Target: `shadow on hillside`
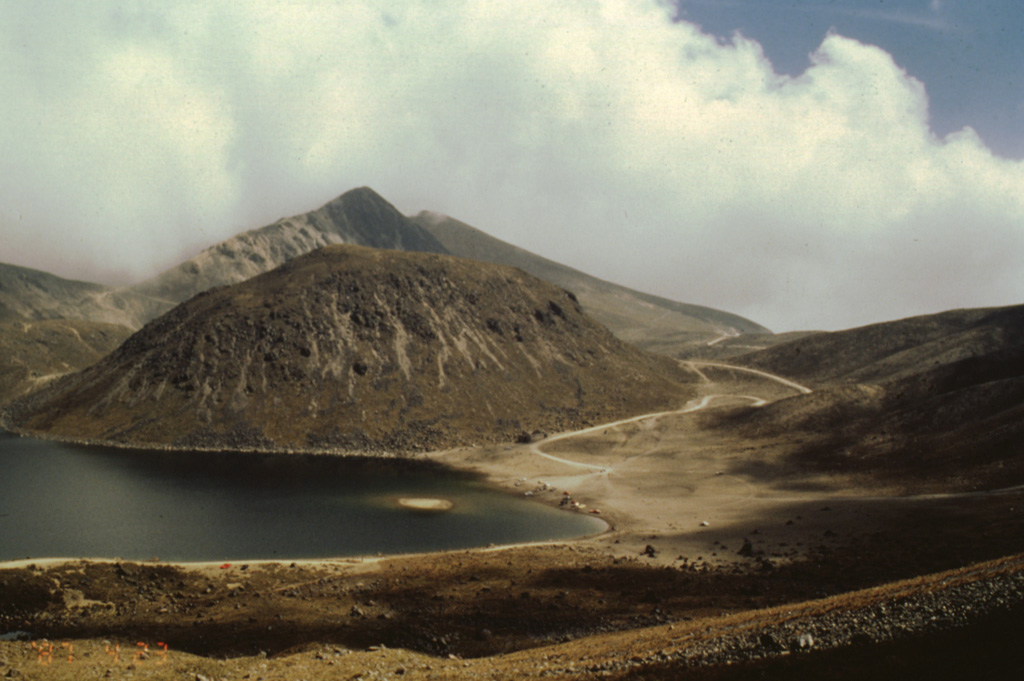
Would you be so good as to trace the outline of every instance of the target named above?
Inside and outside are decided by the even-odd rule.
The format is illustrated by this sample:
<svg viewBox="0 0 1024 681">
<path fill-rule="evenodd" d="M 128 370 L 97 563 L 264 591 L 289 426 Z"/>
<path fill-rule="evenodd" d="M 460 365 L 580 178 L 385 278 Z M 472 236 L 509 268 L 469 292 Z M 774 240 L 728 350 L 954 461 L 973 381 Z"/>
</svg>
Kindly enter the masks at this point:
<svg viewBox="0 0 1024 681">
<path fill-rule="evenodd" d="M 1024 386 L 1016 383 L 1000 391 L 992 387 L 983 396 L 972 393 L 902 404 L 903 397 L 864 397 L 869 388 L 845 388 L 830 394 L 819 393 L 787 399 L 760 408 L 736 407 L 702 414 L 697 421 L 700 428 L 754 455 L 734 461 L 725 472 L 769 483 L 781 489 L 805 490 L 820 484 L 822 476 L 843 476 L 860 487 L 896 489 L 911 493 L 997 489 L 1024 484 L 1024 461 L 1019 444 L 1024 434 L 1024 407 L 1016 404 Z"/>
<path fill-rule="evenodd" d="M 700 541 L 707 546 L 697 563 L 728 559 L 774 574 L 786 574 L 815 585 L 815 596 L 824 596 L 922 574 L 961 567 L 973 563 L 1024 551 L 1024 490 L 994 495 L 941 497 L 853 497 L 780 504 L 773 508 L 759 507 L 751 519 L 733 523 L 718 523 L 711 517 L 709 526 L 650 538 L 651 545 L 657 550 L 678 543 Z"/>
</svg>

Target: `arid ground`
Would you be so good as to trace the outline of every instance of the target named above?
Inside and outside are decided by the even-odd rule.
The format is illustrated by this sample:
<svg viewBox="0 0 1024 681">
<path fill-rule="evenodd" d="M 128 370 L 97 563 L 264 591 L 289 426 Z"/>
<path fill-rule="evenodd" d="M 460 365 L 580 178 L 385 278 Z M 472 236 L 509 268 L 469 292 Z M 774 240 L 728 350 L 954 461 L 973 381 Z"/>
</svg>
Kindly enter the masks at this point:
<svg viewBox="0 0 1024 681">
<path fill-rule="evenodd" d="M 135 679 L 564 678 L 1015 678 L 1024 670 L 1020 641 L 1024 609 L 1024 489 L 915 489 L 913 484 L 861 475 L 832 476 L 803 469 L 786 455 L 814 433 L 792 433 L 752 441 L 714 426 L 709 414 L 750 409 L 800 393 L 803 387 L 763 374 L 695 361 L 687 366 L 700 377 L 701 395 L 678 410 L 564 434 L 536 434 L 534 442 L 452 450 L 426 456 L 459 468 L 477 470 L 502 489 L 576 512 L 600 511 L 610 530 L 575 542 L 421 555 L 310 562 L 184 566 L 86 561 L 8 565 L 0 569 L 0 632 L 31 631 L 33 641 L 0 641 L 0 677 L 31 679 L 131 678 Z"/>
</svg>

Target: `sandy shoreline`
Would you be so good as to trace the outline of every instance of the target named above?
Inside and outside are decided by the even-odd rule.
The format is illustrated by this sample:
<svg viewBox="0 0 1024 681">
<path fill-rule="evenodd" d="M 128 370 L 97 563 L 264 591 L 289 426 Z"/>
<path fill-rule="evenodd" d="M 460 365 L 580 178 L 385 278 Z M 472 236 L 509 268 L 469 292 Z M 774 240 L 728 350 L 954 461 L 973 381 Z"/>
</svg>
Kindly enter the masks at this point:
<svg viewBox="0 0 1024 681">
<path fill-rule="evenodd" d="M 715 664 L 741 663 L 782 646 L 809 630 L 816 638 L 867 659 L 863 641 L 837 637 L 833 619 L 848 610 L 851 632 L 872 622 L 871 638 L 881 640 L 907 623 L 871 611 L 882 597 L 897 603 L 920 591 L 933 602 L 928 573 L 956 570 L 931 580 L 942 585 L 968 583 L 962 599 L 951 592 L 936 617 L 971 603 L 990 580 L 997 599 L 1002 572 L 1020 571 L 1020 560 L 962 570 L 973 562 L 1019 553 L 1024 519 L 1024 492 L 911 495 L 869 481 L 802 470 L 789 463 L 793 436 L 750 440 L 709 427 L 708 410 L 755 410 L 756 399 L 778 399 L 794 390 L 755 376 L 734 384 L 708 383 L 707 392 L 676 412 L 654 414 L 520 444 L 463 447 L 416 456 L 415 462 L 474 474 L 496 490 L 571 513 L 598 510 L 607 530 L 582 538 L 420 553 L 324 558 L 178 562 L 67 558 L 29 559 L 1 563 L 0 602 L 16 604 L 0 627 L 54 640 L 73 639 L 82 656 L 73 667 L 47 666 L 47 673 L 66 670 L 69 681 L 86 668 L 108 677 L 111 663 L 102 641 L 171 641 L 167 668 L 122 659 L 137 678 L 341 678 L 372 672 L 381 678 L 524 678 L 550 673 L 559 679 L 593 678 L 595 669 L 626 675 L 633 668 L 676 678 L 704 654 Z M 0 642 L 0 657 L 32 679 L 42 654 L 25 642 Z M 438 497 L 395 496 L 387 501 L 417 513 L 445 513 L 450 501 Z M 719 644 L 732 636 L 738 648 L 722 658 Z M 578 511 L 561 504 L 567 496 L 581 505 Z M 711 366 L 703 368 L 709 379 L 719 377 Z M 956 626 L 972 626 L 965 614 Z"/>
<path fill-rule="evenodd" d="M 801 472 L 785 464 L 791 444 L 783 440 L 752 441 L 703 427 L 703 413 L 715 410 L 752 410 L 752 399 L 776 399 L 804 391 L 754 373 L 743 381 L 715 382 L 717 364 L 702 368 L 708 381 L 703 393 L 674 412 L 660 412 L 552 436 L 530 443 L 461 447 L 402 458 L 387 457 L 388 462 L 435 466 L 477 475 L 493 489 L 558 508 L 568 495 L 580 508 L 564 507 L 564 512 L 592 513 L 608 525 L 603 533 L 554 543 L 585 545 L 619 558 L 643 555 L 647 561 L 669 565 L 700 560 L 710 565 L 746 562 L 754 554 L 778 562 L 796 559 L 815 547 L 834 543 L 864 528 L 883 527 L 889 516 L 926 502 L 842 476 Z M 267 564 L 347 564 L 377 560 L 379 555 L 304 559 L 254 559 L 245 562 Z M 397 497 L 396 504 L 415 512 L 438 513 L 452 509 L 449 499 Z M 0 563 L 0 567 L 44 564 L 43 559 Z M 758 474 L 749 467 L 753 460 L 769 471 L 775 465 L 775 474 Z M 958 499 L 939 497 L 926 503 L 954 505 Z M 220 563 L 188 562 L 179 564 L 203 568 Z M 499 547 L 488 546 L 469 550 L 492 550 Z M 551 544 L 543 541 L 526 545 Z"/>
<path fill-rule="evenodd" d="M 672 411 L 634 417 L 567 433 L 559 433 L 533 443 L 462 447 L 404 457 L 345 454 L 401 464 L 435 466 L 477 475 L 496 490 L 559 508 L 566 492 L 580 509 L 564 508 L 564 512 L 592 513 L 608 525 L 603 533 L 559 542 L 587 545 L 618 557 L 642 555 L 653 561 L 671 564 L 682 560 L 726 564 L 743 560 L 736 554 L 746 540 L 760 535 L 765 553 L 781 559 L 801 554 L 816 538 L 842 524 L 840 511 L 820 519 L 809 507 L 855 500 L 867 491 L 852 489 L 846 479 L 807 479 L 806 490 L 780 489 L 775 481 L 732 472 L 744 462 L 749 443 L 702 430 L 697 419 L 702 411 L 714 409 L 750 409 L 751 392 L 769 398 L 797 391 L 757 375 L 736 385 L 708 384 L 706 393 Z M 379 555 L 304 559 L 253 559 L 245 562 L 265 564 L 306 564 L 358 563 L 378 559 Z M 450 500 L 429 498 L 397 498 L 395 503 L 414 512 L 439 513 L 452 509 Z M 187 562 L 179 564 L 202 569 L 221 565 L 213 562 Z M 5 563 L 0 566 L 43 564 L 42 559 Z M 845 522 L 861 512 L 851 509 Z M 488 550 L 500 547 L 488 546 L 470 550 Z"/>
</svg>

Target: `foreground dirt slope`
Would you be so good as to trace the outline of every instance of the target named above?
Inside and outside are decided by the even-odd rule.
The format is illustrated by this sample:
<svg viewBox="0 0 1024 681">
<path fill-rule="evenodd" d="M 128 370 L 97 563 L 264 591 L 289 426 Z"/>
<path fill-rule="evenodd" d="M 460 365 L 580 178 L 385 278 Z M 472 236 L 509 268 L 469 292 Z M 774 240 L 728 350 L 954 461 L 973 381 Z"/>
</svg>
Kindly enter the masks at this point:
<svg viewBox="0 0 1024 681">
<path fill-rule="evenodd" d="M 649 355 L 627 345 L 587 317 L 572 294 L 515 269 L 439 255 L 378 250 L 355 246 L 330 246 L 290 261 L 270 273 L 198 296 L 143 328 L 97 366 L 62 380 L 18 406 L 12 420 L 18 427 L 47 434 L 136 444 L 274 449 L 297 448 L 371 451 L 429 449 L 477 442 L 512 441 L 525 431 L 561 429 L 682 404 L 692 392 L 693 377 L 667 358 Z"/>
<path fill-rule="evenodd" d="M 1024 621 L 1024 555 L 806 601 L 808 578 L 821 577 L 821 567 L 795 566 L 766 575 L 758 571 L 666 571 L 560 547 L 491 553 L 472 552 L 437 558 L 399 558 L 379 562 L 324 565 L 238 565 L 187 569 L 150 565 L 78 563 L 0 571 L 4 628 L 25 627 L 32 631 L 33 640 L 0 642 L 0 672 L 5 678 L 50 679 L 121 678 L 235 678 L 294 679 L 368 678 L 672 678 L 696 672 L 709 679 L 728 669 L 735 678 L 765 678 L 765 666 L 813 664 L 825 678 L 842 678 L 841 669 L 828 661 L 848 648 L 867 658 L 884 649 L 889 656 L 888 670 L 934 666 L 934 649 L 922 660 L 918 647 L 946 646 L 944 663 L 957 662 L 980 630 L 1003 646 Z M 991 678 L 1018 670 L 1024 659 L 1013 645 L 971 661 L 974 678 Z M 791 655 L 807 656 L 809 663 L 787 661 Z M 782 604 L 750 610 L 757 602 Z M 518 568 L 533 564 L 533 574 Z"/>
</svg>

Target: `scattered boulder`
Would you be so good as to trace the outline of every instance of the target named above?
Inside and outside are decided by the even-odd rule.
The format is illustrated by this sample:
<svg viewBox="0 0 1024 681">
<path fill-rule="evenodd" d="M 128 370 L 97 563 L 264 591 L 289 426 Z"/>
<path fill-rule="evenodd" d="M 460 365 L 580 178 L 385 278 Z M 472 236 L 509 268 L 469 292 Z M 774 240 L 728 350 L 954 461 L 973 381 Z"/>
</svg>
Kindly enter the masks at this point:
<svg viewBox="0 0 1024 681">
<path fill-rule="evenodd" d="M 815 642 L 813 636 L 809 633 L 800 633 L 793 641 L 791 647 L 792 650 L 798 652 L 804 652 L 808 651 L 813 647 Z"/>
</svg>

